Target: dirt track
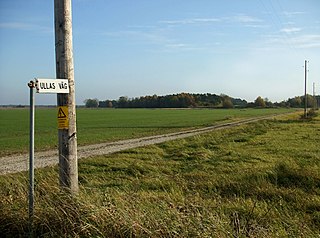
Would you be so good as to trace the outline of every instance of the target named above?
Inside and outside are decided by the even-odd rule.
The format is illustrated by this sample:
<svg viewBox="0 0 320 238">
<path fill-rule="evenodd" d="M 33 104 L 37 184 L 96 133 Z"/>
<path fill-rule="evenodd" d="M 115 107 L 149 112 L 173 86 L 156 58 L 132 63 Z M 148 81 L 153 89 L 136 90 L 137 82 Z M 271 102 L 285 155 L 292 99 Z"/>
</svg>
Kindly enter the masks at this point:
<svg viewBox="0 0 320 238">
<path fill-rule="evenodd" d="M 145 146 L 188 137 L 216 130 L 233 127 L 240 125 L 265 119 L 271 119 L 277 115 L 267 116 L 248 119 L 235 122 L 231 122 L 203 128 L 173 133 L 161 135 L 132 139 L 124 140 L 115 142 L 103 143 L 78 147 L 78 158 L 81 159 L 99 155 L 104 155 L 128 149 Z M 5 174 L 19 172 L 28 170 L 29 162 L 29 154 L 24 154 L 22 155 L 15 155 L 3 157 L 0 158 L 0 175 Z M 57 150 L 51 150 L 47 151 L 35 153 L 35 168 L 39 168 L 56 165 L 59 162 Z"/>
</svg>

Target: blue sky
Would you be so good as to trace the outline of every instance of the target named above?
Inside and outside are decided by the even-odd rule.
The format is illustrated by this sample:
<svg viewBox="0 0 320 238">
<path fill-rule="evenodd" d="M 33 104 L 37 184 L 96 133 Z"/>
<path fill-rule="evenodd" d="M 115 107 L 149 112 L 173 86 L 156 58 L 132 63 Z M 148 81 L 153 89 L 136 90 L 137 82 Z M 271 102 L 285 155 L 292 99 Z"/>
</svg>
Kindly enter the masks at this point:
<svg viewBox="0 0 320 238">
<path fill-rule="evenodd" d="M 266 97 L 273 101 L 281 101 L 297 95 L 302 95 L 304 91 L 304 59 L 309 60 L 308 91 L 312 95 L 312 82 L 316 83 L 318 95 L 320 90 L 320 0 L 314 0 L 138 0 L 134 1 L 124 0 L 73 0 L 73 37 L 76 87 L 76 101 L 81 105 L 86 98 L 117 99 L 121 96 L 136 97 L 146 95 L 164 95 L 182 92 L 199 93 L 222 93 L 252 101 L 258 96 Z M 27 82 L 35 77 L 44 78 L 55 78 L 54 31 L 53 0 L 0 0 L 0 104 L 28 104 L 29 93 Z M 36 95 L 36 104 L 56 104 L 55 95 Z"/>
</svg>

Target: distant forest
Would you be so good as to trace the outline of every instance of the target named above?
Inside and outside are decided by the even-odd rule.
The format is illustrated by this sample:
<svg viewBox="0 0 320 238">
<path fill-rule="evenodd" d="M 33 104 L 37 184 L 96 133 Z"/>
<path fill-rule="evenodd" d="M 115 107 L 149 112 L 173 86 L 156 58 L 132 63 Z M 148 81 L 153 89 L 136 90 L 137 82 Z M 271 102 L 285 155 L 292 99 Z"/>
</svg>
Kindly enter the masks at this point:
<svg viewBox="0 0 320 238">
<path fill-rule="evenodd" d="M 202 94 L 180 93 L 171 95 L 159 96 L 155 95 L 149 96 L 144 96 L 133 98 L 129 98 L 125 96 L 121 96 L 118 100 L 108 100 L 100 101 L 97 99 L 86 99 L 84 102 L 86 107 L 91 108 L 162 108 L 235 108 L 257 107 L 261 108 L 270 107 L 292 107 L 297 108 L 304 107 L 304 96 L 298 96 L 279 103 L 277 102 L 273 103 L 269 99 L 258 96 L 254 102 L 248 102 L 245 100 L 237 98 L 233 98 L 223 94 L 219 95 L 208 93 Z M 307 99 L 308 107 L 310 108 L 319 107 L 320 96 L 314 97 L 310 95 L 307 95 Z"/>
</svg>

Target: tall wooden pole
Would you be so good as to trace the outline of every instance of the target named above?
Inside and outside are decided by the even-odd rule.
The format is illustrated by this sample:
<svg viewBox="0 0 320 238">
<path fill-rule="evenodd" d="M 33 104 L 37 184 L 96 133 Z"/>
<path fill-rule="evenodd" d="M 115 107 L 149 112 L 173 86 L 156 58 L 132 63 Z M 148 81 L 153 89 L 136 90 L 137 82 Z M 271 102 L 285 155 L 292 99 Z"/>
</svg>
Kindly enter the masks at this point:
<svg viewBox="0 0 320 238">
<path fill-rule="evenodd" d="M 62 79 L 68 79 L 69 83 L 69 94 L 58 94 L 57 99 L 59 110 L 58 116 L 60 113 L 60 109 L 63 109 L 63 114 L 68 118 L 68 124 L 64 127 L 59 127 L 58 131 L 59 151 L 59 175 L 60 185 L 64 188 L 69 189 L 72 194 L 77 194 L 79 189 L 78 182 L 77 140 L 76 135 L 76 121 L 75 98 L 74 68 L 73 61 L 72 29 L 72 21 L 71 0 L 54 0 L 55 31 L 56 66 L 56 77 Z"/>
<path fill-rule="evenodd" d="M 316 93 L 315 82 L 313 82 L 313 110 L 316 110 L 317 108 L 317 104 Z"/>
<path fill-rule="evenodd" d="M 304 92 L 305 96 L 305 100 L 304 104 L 305 102 L 304 109 L 304 118 L 307 118 L 307 60 L 305 60 L 305 67 L 304 65 L 305 73 L 305 90 Z"/>
</svg>

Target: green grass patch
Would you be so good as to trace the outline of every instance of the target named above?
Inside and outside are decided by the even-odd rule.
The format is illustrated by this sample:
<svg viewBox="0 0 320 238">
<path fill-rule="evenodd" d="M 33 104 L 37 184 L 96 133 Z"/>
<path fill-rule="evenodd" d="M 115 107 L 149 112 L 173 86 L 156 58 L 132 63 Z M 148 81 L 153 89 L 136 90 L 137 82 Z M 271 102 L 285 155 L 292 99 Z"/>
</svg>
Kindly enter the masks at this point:
<svg viewBox="0 0 320 238">
<path fill-rule="evenodd" d="M 286 116 L 279 120 L 270 120 L 213 132 L 203 135 L 125 151 L 107 156 L 101 156 L 80 161 L 79 168 L 80 193 L 78 197 L 73 198 L 59 190 L 57 167 L 36 170 L 36 186 L 34 235 L 42 237 L 320 237 L 320 150 L 319 143 L 320 117 L 308 121 Z M 6 236 L 25 236 L 28 230 L 27 197 L 27 173 L 18 173 L 0 177 L 0 233 Z"/>
<path fill-rule="evenodd" d="M 77 109 L 78 144 L 82 145 L 140 137 L 145 136 L 161 134 L 198 127 L 213 125 L 222 121 L 233 120 L 257 116 L 281 113 L 291 111 L 290 109 L 258 109 L 239 110 L 235 109 L 225 110 L 211 110 L 213 109 L 194 110 L 138 109 Z M 29 109 L 2 109 L 0 112 L 1 125 L 0 123 L 0 156 L 18 153 L 27 153 L 29 140 Z M 38 108 L 35 114 L 35 147 L 36 151 L 57 148 L 58 141 L 57 136 L 57 110 Z"/>
</svg>

